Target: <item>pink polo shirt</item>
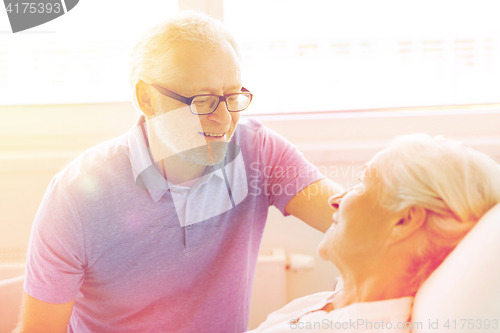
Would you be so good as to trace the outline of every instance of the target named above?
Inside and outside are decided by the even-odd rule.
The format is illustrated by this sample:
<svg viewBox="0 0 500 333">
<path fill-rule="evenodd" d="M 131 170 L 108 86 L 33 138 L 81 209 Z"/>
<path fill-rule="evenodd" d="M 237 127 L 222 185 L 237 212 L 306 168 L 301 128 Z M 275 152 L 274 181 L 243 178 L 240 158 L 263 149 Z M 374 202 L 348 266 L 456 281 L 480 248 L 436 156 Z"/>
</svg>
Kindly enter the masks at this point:
<svg viewBox="0 0 500 333">
<path fill-rule="evenodd" d="M 253 280 L 258 252 L 269 206 L 274 205 L 282 212 L 291 198 L 303 188 L 323 177 L 314 166 L 305 160 L 300 152 L 283 138 L 254 120 L 243 117 L 237 127 L 225 162 L 218 168 L 211 169 L 191 188 L 173 185 L 167 182 L 152 165 L 141 118 L 130 132 L 89 149 L 72 162 L 51 181 L 35 218 L 30 239 L 24 289 L 30 296 L 46 302 L 63 303 L 76 299 L 69 325 L 69 332 L 242 332 L 247 329 Z"/>
</svg>

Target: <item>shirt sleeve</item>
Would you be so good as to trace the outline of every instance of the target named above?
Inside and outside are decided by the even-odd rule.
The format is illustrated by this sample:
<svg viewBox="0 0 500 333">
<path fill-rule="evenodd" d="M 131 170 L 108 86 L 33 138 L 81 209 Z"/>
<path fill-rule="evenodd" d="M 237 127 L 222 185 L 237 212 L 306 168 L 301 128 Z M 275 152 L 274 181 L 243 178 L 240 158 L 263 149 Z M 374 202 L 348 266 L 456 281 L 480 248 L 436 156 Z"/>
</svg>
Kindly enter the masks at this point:
<svg viewBox="0 0 500 333">
<path fill-rule="evenodd" d="M 53 303 L 65 303 L 74 299 L 77 295 L 83 281 L 85 262 L 85 254 L 82 228 L 76 204 L 66 186 L 60 182 L 56 176 L 49 185 L 43 198 L 33 224 L 28 248 L 24 290 L 31 296 L 42 301 Z"/>
<path fill-rule="evenodd" d="M 303 189 L 309 185 L 321 179 L 325 178 L 312 163 L 306 160 L 301 152 L 286 139 L 272 130 L 262 126 L 259 131 L 260 155 L 260 172 L 264 188 L 264 193 L 268 196 L 269 204 L 278 208 L 284 216 L 290 215 L 285 212 L 285 207 L 292 198 Z"/>
</svg>

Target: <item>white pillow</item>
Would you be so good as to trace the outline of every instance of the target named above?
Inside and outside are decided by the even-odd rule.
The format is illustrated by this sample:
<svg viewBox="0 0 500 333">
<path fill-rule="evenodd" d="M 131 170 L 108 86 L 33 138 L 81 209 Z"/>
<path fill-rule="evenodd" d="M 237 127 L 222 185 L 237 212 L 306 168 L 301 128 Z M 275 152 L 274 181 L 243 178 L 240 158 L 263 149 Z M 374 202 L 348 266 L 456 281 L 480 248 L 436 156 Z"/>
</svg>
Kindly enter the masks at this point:
<svg viewBox="0 0 500 333">
<path fill-rule="evenodd" d="M 420 327 L 413 326 L 413 333 L 433 332 L 451 332 L 455 333 L 464 332 L 500 332 L 500 203 L 485 214 L 438 268 L 431 275 L 420 288 L 415 297 L 412 318 L 413 323 L 422 323 Z"/>
</svg>

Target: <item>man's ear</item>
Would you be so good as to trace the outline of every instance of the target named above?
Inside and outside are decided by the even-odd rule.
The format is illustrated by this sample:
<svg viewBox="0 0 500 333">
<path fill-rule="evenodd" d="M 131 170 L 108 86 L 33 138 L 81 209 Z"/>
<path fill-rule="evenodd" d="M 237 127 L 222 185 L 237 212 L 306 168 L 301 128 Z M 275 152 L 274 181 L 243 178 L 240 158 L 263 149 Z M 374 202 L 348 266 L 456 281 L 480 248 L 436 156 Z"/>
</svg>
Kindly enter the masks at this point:
<svg viewBox="0 0 500 333">
<path fill-rule="evenodd" d="M 422 227 L 427 217 L 427 211 L 425 208 L 418 206 L 412 206 L 402 211 L 399 215 L 400 219 L 393 225 L 389 241 L 394 244 L 403 240 L 410 236 Z"/>
<path fill-rule="evenodd" d="M 136 91 L 135 91 L 137 98 L 138 104 L 142 111 L 146 116 L 148 118 L 153 117 L 155 116 L 154 111 L 154 109 L 152 103 L 152 96 L 151 91 L 147 85 L 146 83 L 145 83 L 141 80 L 139 80 L 135 87 Z"/>
</svg>

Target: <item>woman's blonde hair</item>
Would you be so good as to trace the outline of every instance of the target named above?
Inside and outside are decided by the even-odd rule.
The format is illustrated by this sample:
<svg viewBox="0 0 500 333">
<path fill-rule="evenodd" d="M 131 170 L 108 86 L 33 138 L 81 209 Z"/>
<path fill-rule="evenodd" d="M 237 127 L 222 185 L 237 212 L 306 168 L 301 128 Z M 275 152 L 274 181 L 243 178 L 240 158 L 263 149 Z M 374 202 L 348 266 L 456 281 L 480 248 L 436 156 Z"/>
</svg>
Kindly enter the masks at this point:
<svg viewBox="0 0 500 333">
<path fill-rule="evenodd" d="M 420 246 L 416 249 L 412 267 L 409 273 L 415 291 L 456 246 L 465 235 L 488 210 L 500 202 L 500 166 L 490 157 L 462 143 L 439 136 L 433 137 L 422 133 L 398 137 L 388 148 L 374 157 L 381 179 L 381 202 L 386 208 L 397 211 L 413 206 L 421 206 L 427 210 L 427 216 L 424 226 L 427 235 L 421 238 Z"/>
<path fill-rule="evenodd" d="M 176 43 L 183 41 L 189 41 L 202 46 L 210 48 L 214 48 L 227 42 L 231 45 L 239 59 L 241 59 L 238 46 L 235 39 L 224 26 L 221 21 L 214 19 L 203 13 L 189 10 L 181 12 L 180 14 L 172 18 L 166 19 L 154 25 L 143 34 L 134 48 L 131 55 L 130 70 L 130 80 L 133 96 L 133 103 L 135 108 L 140 111 L 137 99 L 135 86 L 141 80 L 147 83 L 158 82 L 167 78 L 171 77 L 172 73 L 168 71 L 173 69 L 168 67 L 171 59 L 171 50 L 176 47 Z"/>
</svg>

